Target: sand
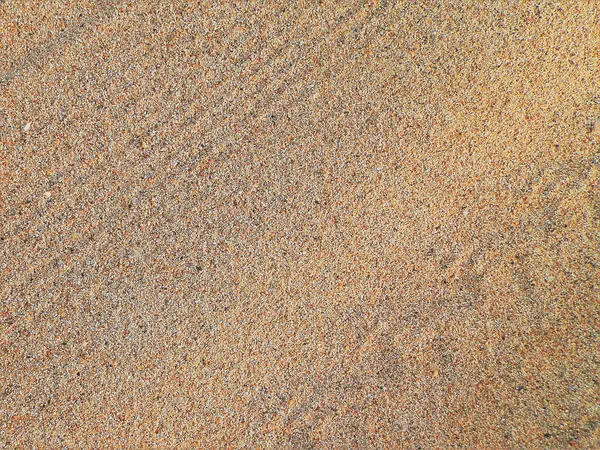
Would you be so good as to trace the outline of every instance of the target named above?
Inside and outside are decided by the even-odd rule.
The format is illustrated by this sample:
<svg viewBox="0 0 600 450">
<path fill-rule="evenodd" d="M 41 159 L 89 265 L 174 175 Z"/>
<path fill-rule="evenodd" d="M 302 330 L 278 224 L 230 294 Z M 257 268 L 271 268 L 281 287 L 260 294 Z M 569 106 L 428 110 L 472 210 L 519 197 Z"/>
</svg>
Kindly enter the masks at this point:
<svg viewBox="0 0 600 450">
<path fill-rule="evenodd" d="M 73 1 L 3 0 L 0 13 L 0 448 L 290 448 L 599 448 L 600 439 L 600 5 L 594 1 L 351 1 L 347 2 Z"/>
</svg>

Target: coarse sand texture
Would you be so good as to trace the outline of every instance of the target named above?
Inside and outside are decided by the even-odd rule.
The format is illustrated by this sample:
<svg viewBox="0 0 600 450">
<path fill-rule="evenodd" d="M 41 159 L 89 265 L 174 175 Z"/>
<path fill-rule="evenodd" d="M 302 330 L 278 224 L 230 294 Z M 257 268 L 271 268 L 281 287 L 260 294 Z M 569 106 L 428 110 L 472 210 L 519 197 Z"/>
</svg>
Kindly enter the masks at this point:
<svg viewBox="0 0 600 450">
<path fill-rule="evenodd" d="M 375 1 L 0 0 L 0 449 L 568 449 L 600 449 L 600 1 L 435 0 Z"/>
</svg>

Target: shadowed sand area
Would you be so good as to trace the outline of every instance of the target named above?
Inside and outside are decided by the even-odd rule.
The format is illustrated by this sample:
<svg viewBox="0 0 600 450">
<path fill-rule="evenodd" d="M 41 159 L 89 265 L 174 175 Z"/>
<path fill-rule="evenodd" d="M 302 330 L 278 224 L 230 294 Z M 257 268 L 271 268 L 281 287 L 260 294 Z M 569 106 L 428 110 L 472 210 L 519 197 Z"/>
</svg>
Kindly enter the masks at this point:
<svg viewBox="0 0 600 450">
<path fill-rule="evenodd" d="M 596 1 L 350 1 L 346 2 L 89 1 L 0 1 L 0 448 L 276 448 L 599 448 L 600 442 L 600 9 Z"/>
</svg>

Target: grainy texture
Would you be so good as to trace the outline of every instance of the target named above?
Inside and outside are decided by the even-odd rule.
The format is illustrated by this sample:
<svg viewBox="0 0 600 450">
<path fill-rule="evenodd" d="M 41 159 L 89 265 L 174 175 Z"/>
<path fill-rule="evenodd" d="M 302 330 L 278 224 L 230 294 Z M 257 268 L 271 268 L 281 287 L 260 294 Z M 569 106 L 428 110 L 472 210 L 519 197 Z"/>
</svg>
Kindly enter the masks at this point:
<svg viewBox="0 0 600 450">
<path fill-rule="evenodd" d="M 53 1 L 3 0 L 0 11 L 0 448 L 600 448 L 600 7 L 597 1 L 463 1 L 233 2 L 158 0 Z"/>
</svg>

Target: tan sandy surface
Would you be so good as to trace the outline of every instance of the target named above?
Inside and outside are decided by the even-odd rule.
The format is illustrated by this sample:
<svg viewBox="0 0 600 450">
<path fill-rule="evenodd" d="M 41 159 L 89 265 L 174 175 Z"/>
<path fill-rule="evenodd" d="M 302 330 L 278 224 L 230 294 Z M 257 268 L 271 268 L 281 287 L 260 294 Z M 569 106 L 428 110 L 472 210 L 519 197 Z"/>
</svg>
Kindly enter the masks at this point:
<svg viewBox="0 0 600 450">
<path fill-rule="evenodd" d="M 129 0 L 79 1 L 0 0 L 0 448 L 521 448 L 600 448 L 600 4 L 596 1 L 452 1 L 246 2 Z"/>
</svg>

